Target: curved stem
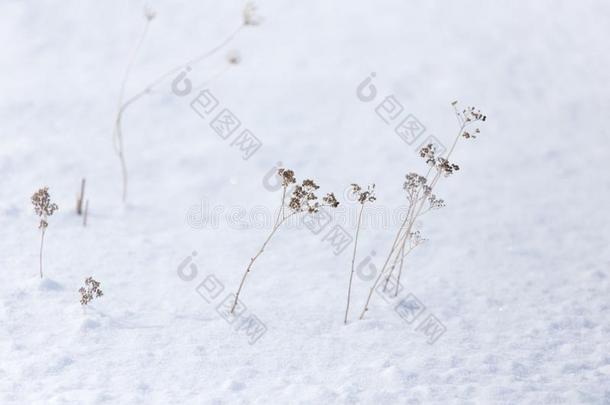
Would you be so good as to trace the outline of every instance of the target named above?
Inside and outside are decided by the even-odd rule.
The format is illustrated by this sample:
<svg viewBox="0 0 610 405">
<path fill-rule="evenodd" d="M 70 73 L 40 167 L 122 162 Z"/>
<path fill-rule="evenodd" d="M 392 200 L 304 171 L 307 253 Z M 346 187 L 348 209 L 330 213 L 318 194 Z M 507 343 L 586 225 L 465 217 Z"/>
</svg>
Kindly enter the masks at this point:
<svg viewBox="0 0 610 405">
<path fill-rule="evenodd" d="M 348 316 L 350 303 L 352 282 L 355 268 L 355 260 L 357 248 L 359 234 L 364 204 L 362 204 L 359 213 L 357 223 L 357 228 L 351 264 L 351 271 L 349 279 L 346 308 L 344 322 L 346 325 Z"/>
<path fill-rule="evenodd" d="M 381 270 L 379 275 L 370 289 L 367 298 L 364 308 L 359 318 L 359 319 L 363 319 L 365 314 L 368 310 L 368 306 L 372 297 L 373 292 L 379 281 L 382 277 L 388 264 L 392 257 L 400 238 L 403 229 L 409 218 L 407 217 L 400 226 L 393 243 L 390 251 Z"/>
<path fill-rule="evenodd" d="M 230 312 L 233 313 L 236 307 L 238 302 L 239 296 L 243 287 L 247 276 L 251 270 L 251 268 L 256 259 L 264 252 L 265 248 L 275 233 L 279 228 L 281 224 L 284 220 L 283 219 L 280 223 L 275 226 L 272 231 L 267 238 L 260 249 L 255 256 L 251 258 L 250 262 L 243 275 L 238 289 L 236 295 L 234 302 L 231 308 Z"/>
<path fill-rule="evenodd" d="M 128 80 L 137 55 L 144 41 L 148 31 L 150 23 L 150 19 L 147 19 L 144 29 L 137 42 L 136 46 L 132 52 L 124 75 L 119 93 L 117 118 L 115 122 L 115 129 L 113 136 L 115 150 L 120 160 L 123 183 L 123 191 L 122 198 L 125 203 L 127 196 L 127 186 L 128 182 L 127 175 L 127 168 L 124 151 L 124 147 L 122 135 L 120 128 L 121 116 L 123 109 L 123 101 L 126 84 Z"/>
<path fill-rule="evenodd" d="M 363 310 L 359 319 L 363 319 L 366 313 L 375 288 L 378 284 L 385 272 L 387 265 L 391 258 L 396 248 L 396 245 L 399 240 L 399 237 L 407 220 L 409 222 L 404 235 L 405 239 L 409 237 L 412 228 L 415 222 L 421 213 L 426 200 L 426 198 L 421 198 L 419 207 L 412 215 L 412 219 L 407 218 L 400 227 L 389 254 L 384 264 L 380 273 L 370 290 Z M 445 159 L 449 159 L 455 148 L 461 136 L 463 131 L 470 122 L 464 120 L 461 124 L 456 137 Z M 441 171 L 437 169 L 435 176 L 430 184 L 430 192 L 432 192 L 441 176 Z M 431 168 L 426 176 L 427 179 L 431 171 Z"/>
<path fill-rule="evenodd" d="M 137 93 L 124 103 L 122 103 L 124 89 L 126 81 L 131 69 L 132 62 L 130 62 L 122 85 L 119 101 L 119 108 L 115 122 L 115 126 L 113 136 L 115 149 L 120 160 L 123 179 L 123 200 L 125 203 L 127 196 L 127 166 L 125 160 L 123 145 L 122 128 L 122 117 L 128 107 L 147 94 L 151 93 L 154 87 L 161 83 L 165 79 L 185 66 L 197 63 L 211 56 L 220 50 L 227 44 L 240 32 L 244 25 L 242 24 L 220 43 L 211 49 L 200 55 L 182 64 L 176 66 L 159 76 L 151 82 L 142 90 Z M 136 51 L 138 50 L 147 31 L 145 30 L 141 40 L 138 45 Z M 148 28 L 148 22 L 146 28 Z"/>
<path fill-rule="evenodd" d="M 243 275 L 236 293 L 235 299 L 230 311 L 230 313 L 233 313 L 238 303 L 239 296 L 241 292 L 248 274 L 251 270 L 253 264 L 260 255 L 264 252 L 265 248 L 270 241 L 273 236 L 280 227 L 284 221 L 291 216 L 284 216 L 284 210 L 286 195 L 287 185 L 284 185 L 283 190 L 282 196 L 281 207 L 279 211 L 271 232 L 255 256 L 252 257 L 249 264 L 246 269 Z"/>
<path fill-rule="evenodd" d="M 376 279 L 373 285 L 370 290 L 363 310 L 359 319 L 363 319 L 365 314 L 368 310 L 368 306 L 372 297 L 374 291 L 379 282 L 382 278 L 387 267 L 387 265 L 393 254 L 399 241 L 399 237 L 406 224 L 405 237 L 408 237 L 414 224 L 420 213 L 426 200 L 425 198 L 422 198 L 419 207 L 412 216 L 412 218 L 406 218 L 399 230 L 389 255 L 379 275 Z M 430 187 L 433 188 L 439 178 L 440 172 L 438 172 L 435 177 Z"/>
</svg>

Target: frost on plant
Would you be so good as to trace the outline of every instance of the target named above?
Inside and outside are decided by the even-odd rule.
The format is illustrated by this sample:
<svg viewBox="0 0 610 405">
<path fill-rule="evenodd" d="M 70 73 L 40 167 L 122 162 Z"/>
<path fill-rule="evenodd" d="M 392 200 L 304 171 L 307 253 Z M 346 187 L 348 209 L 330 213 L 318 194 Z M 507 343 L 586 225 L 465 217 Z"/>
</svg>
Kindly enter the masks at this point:
<svg viewBox="0 0 610 405">
<path fill-rule="evenodd" d="M 408 209 L 406 217 L 398 230 L 379 274 L 369 291 L 360 319 L 364 317 L 368 310 L 373 293 L 381 280 L 385 278 L 384 290 L 393 274 L 396 268 L 398 270 L 395 296 L 398 291 L 398 287 L 406 256 L 416 247 L 424 242 L 419 231 L 414 231 L 413 227 L 416 221 L 428 212 L 445 206 L 444 200 L 436 196 L 433 191 L 441 178 L 446 178 L 461 170 L 459 166 L 449 160 L 457 144 L 460 139 L 475 139 L 480 132 L 479 127 L 471 128 L 474 124 L 486 121 L 487 117 L 474 107 L 468 107 L 459 112 L 456 101 L 452 103 L 459 126 L 458 132 L 446 156 L 437 156 L 435 148 L 432 144 L 425 145 L 420 151 L 420 156 L 428 167 L 427 175 L 423 175 L 413 172 L 406 175 L 403 186 L 408 204 Z"/>
<path fill-rule="evenodd" d="M 39 256 L 40 268 L 40 277 L 43 278 L 43 271 L 42 258 L 45 232 L 48 225 L 48 217 L 52 216 L 53 214 L 58 208 L 57 204 L 51 202 L 50 195 L 48 191 L 48 187 L 43 187 L 33 194 L 31 198 L 35 213 L 39 216 L 40 220 L 39 224 L 39 228 L 41 231 L 41 240 Z"/>
<path fill-rule="evenodd" d="M 81 287 L 79 290 L 81 297 L 80 302 L 82 306 L 86 305 L 94 299 L 98 298 L 103 296 L 103 292 L 100 288 L 100 283 L 91 277 L 88 277 L 85 281 L 85 287 Z"/>
<path fill-rule="evenodd" d="M 232 314 L 237 305 L 239 297 L 244 285 L 247 276 L 257 258 L 261 255 L 273 236 L 285 221 L 291 217 L 303 213 L 317 213 L 321 208 L 326 207 L 335 208 L 340 204 L 333 193 L 329 193 L 324 196 L 320 202 L 315 192 L 320 188 L 312 179 L 305 179 L 298 185 L 293 171 L 285 168 L 280 168 L 277 173 L 281 180 L 282 188 L 282 194 L 281 201 L 277 216 L 270 233 L 255 256 L 252 257 L 243 275 L 235 297 L 231 312 Z M 288 188 L 294 184 L 296 184 L 290 194 L 288 196 Z"/>
</svg>

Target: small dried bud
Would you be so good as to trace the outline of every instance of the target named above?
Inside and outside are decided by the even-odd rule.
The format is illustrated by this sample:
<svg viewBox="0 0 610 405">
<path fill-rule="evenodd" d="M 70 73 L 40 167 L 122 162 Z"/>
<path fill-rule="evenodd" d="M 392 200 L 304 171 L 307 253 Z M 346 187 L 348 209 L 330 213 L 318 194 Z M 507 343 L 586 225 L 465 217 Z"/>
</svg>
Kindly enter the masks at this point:
<svg viewBox="0 0 610 405">
<path fill-rule="evenodd" d="M 95 298 L 103 297 L 103 293 L 100 287 L 100 283 L 91 277 L 88 277 L 85 281 L 85 287 L 81 287 L 78 291 L 80 292 L 81 296 L 80 301 L 81 305 L 86 305 Z"/>
<path fill-rule="evenodd" d="M 362 189 L 362 187 L 357 184 L 353 183 L 351 193 L 356 197 L 357 201 L 361 204 L 368 202 L 373 202 L 377 199 L 374 194 L 375 184 L 369 185 L 366 191 Z"/>
<path fill-rule="evenodd" d="M 145 18 L 149 21 L 152 21 L 156 16 L 156 12 L 151 7 L 147 6 L 145 6 L 144 9 L 144 14 Z"/>
<path fill-rule="evenodd" d="M 239 64 L 241 61 L 241 57 L 238 51 L 236 50 L 231 50 L 233 51 L 229 51 L 227 55 L 227 60 L 230 64 L 235 65 Z"/>
<path fill-rule="evenodd" d="M 255 4 L 251 2 L 247 2 L 244 8 L 243 13 L 243 25 L 255 26 L 260 24 L 262 19 L 257 14 L 257 8 Z"/>
<path fill-rule="evenodd" d="M 436 151 L 436 147 L 432 144 L 428 144 L 428 145 L 423 147 L 420 151 L 420 157 L 424 158 L 427 164 L 431 167 L 433 167 L 437 163 L 435 155 Z"/>
<path fill-rule="evenodd" d="M 335 208 L 339 206 L 339 202 L 336 198 L 334 194 L 335 193 L 329 193 L 324 197 L 323 198 L 323 202 L 327 204 L 329 206 L 333 208 Z"/>
<path fill-rule="evenodd" d="M 445 177 L 447 177 L 460 169 L 458 165 L 456 164 L 451 164 L 448 160 L 443 158 L 439 158 L 437 162 L 437 167 Z"/>
<path fill-rule="evenodd" d="M 52 215 L 58 208 L 57 204 L 51 202 L 50 195 L 48 191 L 48 187 L 43 187 L 31 196 L 31 201 L 34 207 L 35 212 L 40 218 L 39 229 L 46 229 L 48 226 L 47 217 Z"/>
<path fill-rule="evenodd" d="M 430 194 L 428 197 L 429 205 L 430 209 L 439 209 L 445 206 L 444 200 L 440 199 L 437 198 L 434 194 Z"/>
<path fill-rule="evenodd" d="M 316 185 L 314 181 L 310 179 L 305 179 L 302 184 L 303 186 L 303 187 L 307 188 L 318 189 L 319 187 L 320 186 Z"/>
<path fill-rule="evenodd" d="M 282 184 L 285 188 L 286 187 L 290 184 L 296 183 L 296 178 L 294 177 L 294 173 L 293 171 L 288 169 L 281 168 L 278 170 L 278 174 L 282 179 Z"/>
</svg>

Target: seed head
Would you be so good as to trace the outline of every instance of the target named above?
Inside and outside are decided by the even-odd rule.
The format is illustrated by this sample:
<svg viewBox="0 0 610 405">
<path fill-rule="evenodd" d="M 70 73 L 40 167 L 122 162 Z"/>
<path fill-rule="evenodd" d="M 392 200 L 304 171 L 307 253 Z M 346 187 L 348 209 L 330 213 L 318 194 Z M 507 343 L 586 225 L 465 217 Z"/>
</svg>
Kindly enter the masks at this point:
<svg viewBox="0 0 610 405">
<path fill-rule="evenodd" d="M 251 2 L 247 2 L 244 8 L 243 13 L 243 24 L 249 26 L 255 26 L 261 23 L 262 19 L 257 13 L 257 8 L 255 4 Z"/>
<path fill-rule="evenodd" d="M 40 218 L 39 229 L 46 229 L 48 225 L 47 218 L 48 216 L 52 216 L 53 214 L 58 208 L 57 204 L 51 202 L 50 195 L 48 191 L 48 187 L 43 187 L 33 194 L 31 198 L 31 201 L 34 207 L 35 212 Z"/>
</svg>

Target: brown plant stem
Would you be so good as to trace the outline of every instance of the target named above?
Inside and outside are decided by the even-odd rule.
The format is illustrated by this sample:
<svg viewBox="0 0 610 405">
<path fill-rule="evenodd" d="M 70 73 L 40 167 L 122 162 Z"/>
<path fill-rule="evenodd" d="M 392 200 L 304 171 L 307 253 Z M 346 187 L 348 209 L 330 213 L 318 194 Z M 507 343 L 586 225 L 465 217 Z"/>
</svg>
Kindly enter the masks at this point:
<svg viewBox="0 0 610 405">
<path fill-rule="evenodd" d="M 127 175 L 127 167 L 125 159 L 124 147 L 122 133 L 120 129 L 121 117 L 123 109 L 123 101 L 126 84 L 129 78 L 136 57 L 143 43 L 148 31 L 151 21 L 150 19 L 146 19 L 145 27 L 137 42 L 135 47 L 130 56 L 126 70 L 122 80 L 119 94 L 117 118 L 115 121 L 115 130 L 113 134 L 113 137 L 115 141 L 115 149 L 120 161 L 121 167 L 123 190 L 122 197 L 124 203 L 127 197 L 127 186 L 128 182 Z"/>
<path fill-rule="evenodd" d="M 89 202 L 90 201 L 86 200 L 84 212 L 83 219 L 83 226 L 85 227 L 87 226 L 88 208 Z"/>
<path fill-rule="evenodd" d="M 154 87 L 161 83 L 165 79 L 186 66 L 197 63 L 211 56 L 220 50 L 234 38 L 241 30 L 245 26 L 242 24 L 220 43 L 213 48 L 183 64 L 176 66 L 159 76 L 151 82 L 142 90 L 137 93 L 125 102 L 122 102 L 124 89 L 131 66 L 131 62 L 128 66 L 125 78 L 122 85 L 119 101 L 119 108 L 115 122 L 113 135 L 115 142 L 115 149 L 121 163 L 121 169 L 123 181 L 123 192 L 122 197 L 124 203 L 127 198 L 127 186 L 128 182 L 127 175 L 127 168 L 123 146 L 122 125 L 122 116 L 130 105 L 144 96 L 151 93 Z M 148 26 L 148 22 L 142 38 L 143 39 L 146 33 Z M 139 49 L 139 44 L 136 49 Z"/>
<path fill-rule="evenodd" d="M 400 238 L 400 236 L 404 226 L 407 222 L 409 218 L 406 218 L 400 226 L 393 243 L 389 253 L 383 265 L 379 275 L 370 289 L 364 308 L 361 314 L 359 319 L 363 319 L 365 314 L 368 309 L 368 305 L 372 296 L 374 289 L 382 277 L 387 266 L 392 257 Z"/>
<path fill-rule="evenodd" d="M 400 249 L 399 249 L 397 254 L 394 258 L 394 260 L 389 273 L 385 280 L 384 287 L 383 291 L 386 291 L 389 281 L 398 263 L 399 258 L 404 257 L 404 250 L 407 239 L 408 239 L 405 234 L 402 240 Z"/>
<path fill-rule="evenodd" d="M 405 220 L 399 229 L 389 254 L 379 274 L 370 290 L 364 307 L 359 319 L 363 319 L 367 311 L 375 288 L 381 279 L 394 252 L 403 228 L 408 220 L 408 225 L 405 232 L 404 237 L 408 238 L 414 223 L 420 215 L 426 200 L 425 196 L 423 196 L 420 201 L 419 208 L 411 215 L 411 219 L 409 221 L 409 215 Z M 461 124 L 456 137 L 447 155 L 446 159 L 448 160 L 455 148 L 463 131 L 469 122 L 463 121 Z M 441 175 L 441 170 L 438 169 L 433 180 L 430 184 L 430 192 L 432 192 Z M 429 170 L 427 178 L 431 170 Z"/>
<path fill-rule="evenodd" d="M 355 268 L 355 260 L 357 248 L 359 234 L 361 223 L 362 215 L 364 207 L 364 204 L 362 204 L 359 212 L 357 224 L 357 228 L 351 264 L 351 270 L 349 280 L 347 296 L 347 301 L 344 322 L 344 324 L 347 324 L 350 303 L 352 282 Z"/>
<path fill-rule="evenodd" d="M 44 242 L 45 230 L 43 227 L 41 235 L 41 240 L 39 256 L 40 273 L 40 277 L 42 280 L 43 276 L 43 261 L 42 257 L 43 253 L 43 248 Z"/>
<path fill-rule="evenodd" d="M 286 197 L 287 185 L 284 185 L 283 189 L 281 206 L 271 232 L 255 256 L 252 257 L 249 264 L 246 269 L 243 275 L 237 291 L 234 302 L 229 313 L 233 313 L 237 305 L 239 297 L 243 287 L 248 274 L 251 270 L 253 264 L 258 257 L 263 253 L 265 248 L 281 225 L 289 216 L 284 216 L 284 206 Z"/>
<path fill-rule="evenodd" d="M 397 279 L 394 296 L 395 298 L 398 294 L 400 282 L 400 279 L 403 267 L 405 255 L 402 255 L 400 261 L 399 271 L 398 274 Z"/>
</svg>

